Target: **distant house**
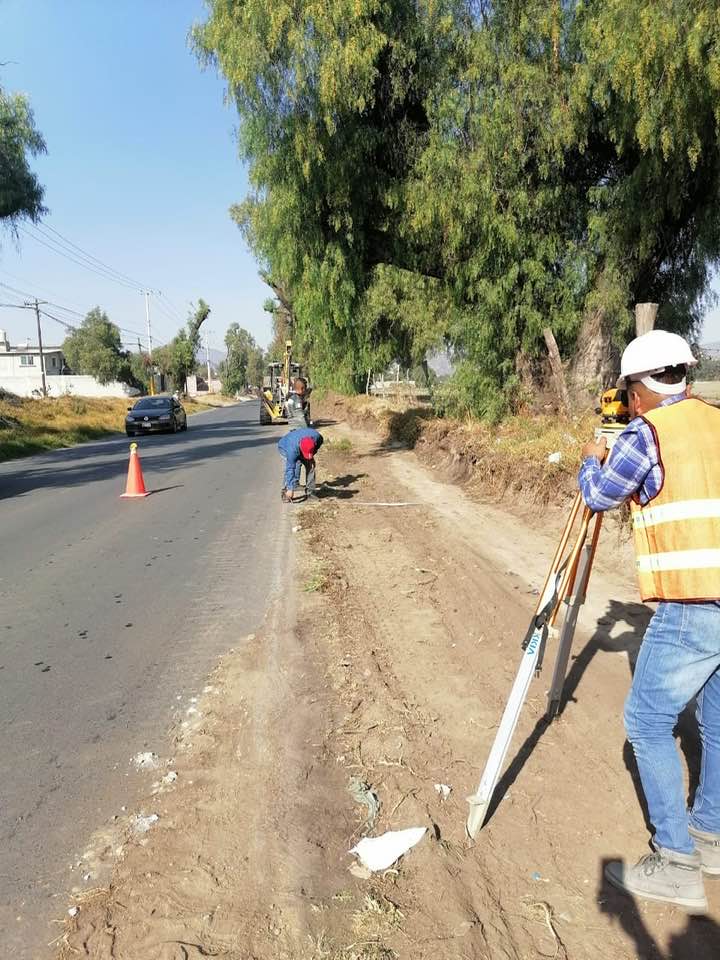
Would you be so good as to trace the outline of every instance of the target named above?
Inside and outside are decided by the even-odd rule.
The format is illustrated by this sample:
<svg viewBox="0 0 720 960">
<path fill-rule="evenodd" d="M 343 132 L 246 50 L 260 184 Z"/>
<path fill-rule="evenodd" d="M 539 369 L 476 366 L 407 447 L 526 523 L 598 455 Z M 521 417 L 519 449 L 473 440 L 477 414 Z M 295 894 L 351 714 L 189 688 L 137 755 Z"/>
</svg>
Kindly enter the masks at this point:
<svg viewBox="0 0 720 960">
<path fill-rule="evenodd" d="M 5 331 L 0 330 L 0 378 L 27 376 L 36 374 L 40 379 L 40 354 L 39 347 L 27 343 L 11 347 Z M 61 347 L 50 346 L 43 348 L 46 376 L 69 373 Z"/>
<path fill-rule="evenodd" d="M 101 384 L 92 376 L 71 374 L 60 346 L 43 346 L 43 357 L 47 392 L 49 396 L 71 395 L 93 397 L 125 397 L 137 395 L 140 391 L 123 383 L 117 382 Z M 30 397 L 42 395 L 42 375 L 39 347 L 26 342 L 12 347 L 4 330 L 0 330 L 0 388 L 19 396 Z"/>
</svg>

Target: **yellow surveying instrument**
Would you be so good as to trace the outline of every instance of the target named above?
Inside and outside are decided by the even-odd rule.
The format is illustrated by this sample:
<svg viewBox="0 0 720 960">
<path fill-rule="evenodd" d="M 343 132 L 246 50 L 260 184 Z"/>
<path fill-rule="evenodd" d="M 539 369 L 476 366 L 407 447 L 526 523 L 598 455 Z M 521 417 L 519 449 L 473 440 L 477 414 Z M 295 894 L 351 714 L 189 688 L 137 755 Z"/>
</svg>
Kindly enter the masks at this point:
<svg viewBox="0 0 720 960">
<path fill-rule="evenodd" d="M 259 392 L 261 402 L 260 407 L 259 422 L 265 425 L 281 423 L 287 423 L 287 401 L 292 388 L 293 379 L 302 376 L 302 365 L 292 361 L 292 341 L 288 340 L 285 346 L 285 355 L 282 362 L 273 362 L 268 365 L 268 373 L 264 378 L 262 387 Z"/>
<path fill-rule="evenodd" d="M 601 425 L 595 429 L 595 440 L 598 441 L 601 437 L 605 437 L 609 449 L 630 420 L 627 390 L 619 388 L 610 388 L 601 395 L 599 406 L 595 408 L 595 413 L 601 415 Z"/>
<path fill-rule="evenodd" d="M 470 809 L 466 825 L 468 835 L 474 839 L 486 821 L 495 789 L 533 677 L 540 675 L 547 643 L 563 608 L 562 626 L 559 632 L 552 679 L 547 698 L 545 717 L 549 723 L 558 716 L 579 612 L 584 601 L 601 528 L 603 513 L 594 513 L 584 504 L 579 490 L 575 496 L 572 507 L 522 646 L 522 659 L 476 793 L 468 798 Z M 614 388 L 603 392 L 597 412 L 601 417 L 601 426 L 596 429 L 595 439 L 605 436 L 609 449 L 630 420 L 626 390 Z M 570 540 L 576 527 L 575 540 Z"/>
</svg>

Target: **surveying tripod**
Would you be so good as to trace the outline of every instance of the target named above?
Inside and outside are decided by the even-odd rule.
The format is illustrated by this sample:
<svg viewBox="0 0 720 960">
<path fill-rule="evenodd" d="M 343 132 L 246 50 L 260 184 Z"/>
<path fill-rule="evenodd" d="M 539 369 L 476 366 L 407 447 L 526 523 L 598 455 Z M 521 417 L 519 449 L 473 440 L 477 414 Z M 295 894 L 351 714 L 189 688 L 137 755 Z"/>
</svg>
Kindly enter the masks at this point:
<svg viewBox="0 0 720 960">
<path fill-rule="evenodd" d="M 567 605 L 561 629 L 551 684 L 547 699 L 546 718 L 551 721 L 558 715 L 579 611 L 584 601 L 601 528 L 602 513 L 595 514 L 583 505 L 582 496 L 578 490 L 548 574 L 527 634 L 522 644 L 523 656 L 476 794 L 468 798 L 470 809 L 466 826 L 469 836 L 474 839 L 485 822 L 494 791 L 525 701 L 533 674 L 540 676 L 549 630 L 554 627 L 562 605 Z M 568 545 L 579 515 L 580 519 L 578 535 L 568 552 Z M 589 528 L 594 518 L 592 533 Z"/>
</svg>

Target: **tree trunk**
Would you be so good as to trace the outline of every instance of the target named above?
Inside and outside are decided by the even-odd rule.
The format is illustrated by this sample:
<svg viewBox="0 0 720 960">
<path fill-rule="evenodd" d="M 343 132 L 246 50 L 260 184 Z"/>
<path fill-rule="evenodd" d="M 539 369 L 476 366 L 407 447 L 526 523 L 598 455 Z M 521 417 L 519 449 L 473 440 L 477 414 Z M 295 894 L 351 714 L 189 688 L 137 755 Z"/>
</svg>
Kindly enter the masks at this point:
<svg viewBox="0 0 720 960">
<path fill-rule="evenodd" d="M 573 357 L 569 365 L 568 378 L 571 393 L 574 401 L 582 406 L 596 402 L 598 396 L 602 390 L 614 384 L 619 373 L 619 351 L 613 340 L 613 326 L 611 320 L 601 307 L 585 315 L 577 340 Z"/>
<path fill-rule="evenodd" d="M 635 307 L 636 336 L 640 336 L 653 330 L 659 306 L 657 303 L 638 303 Z"/>
<path fill-rule="evenodd" d="M 561 408 L 568 417 L 571 413 L 570 400 L 565 379 L 565 375 L 556 341 L 551 329 L 546 327 L 543 331 L 543 335 L 547 346 L 549 358 L 557 393 L 560 403 Z"/>
</svg>

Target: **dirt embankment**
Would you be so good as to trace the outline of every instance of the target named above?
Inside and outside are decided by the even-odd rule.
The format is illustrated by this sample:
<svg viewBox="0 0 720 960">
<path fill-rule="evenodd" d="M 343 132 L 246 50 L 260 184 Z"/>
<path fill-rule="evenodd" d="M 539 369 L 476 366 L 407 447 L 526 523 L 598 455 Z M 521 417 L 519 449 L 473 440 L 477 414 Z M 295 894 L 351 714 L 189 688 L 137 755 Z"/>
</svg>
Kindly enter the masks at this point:
<svg viewBox="0 0 720 960">
<path fill-rule="evenodd" d="M 581 444 L 591 438 L 599 421 L 595 415 L 587 414 L 570 419 L 551 415 L 515 416 L 496 426 L 473 420 L 463 421 L 436 417 L 431 408 L 403 400 L 395 402 L 360 396 L 352 397 L 329 395 L 318 406 L 322 414 L 331 420 L 341 420 L 377 435 L 381 442 L 390 449 L 405 447 L 413 449 L 421 460 L 445 479 L 461 484 L 470 494 L 493 502 L 506 501 L 512 508 L 534 513 L 549 506 L 564 507 L 574 495 L 577 466 Z"/>
<path fill-rule="evenodd" d="M 696 919 L 663 905 L 637 906 L 605 885 L 601 871 L 607 858 L 635 859 L 646 850 L 647 834 L 621 721 L 622 705 L 648 611 L 638 602 L 610 540 L 598 563 L 583 613 L 565 690 L 566 710 L 551 727 L 542 720 L 553 652 L 550 648 L 543 678 L 534 681 L 496 796 L 496 809 L 474 844 L 465 837 L 466 797 L 475 790 L 518 663 L 521 643 L 558 531 L 537 532 L 496 506 L 471 502 L 458 487 L 439 481 L 408 451 L 394 450 L 340 421 L 322 429 L 328 439 L 320 457 L 324 491 L 318 506 L 288 509 L 297 554 L 293 561 L 299 609 L 288 606 L 291 589 L 261 635 L 240 639 L 177 734 L 174 782 L 147 800 L 160 819 L 147 834 L 138 835 L 125 823 L 122 843 L 104 840 L 105 859 L 113 865 L 110 884 L 79 899 L 80 912 L 64 924 L 62 956 L 111 960 L 184 960 L 210 956 L 231 960 L 530 960 L 545 957 L 567 960 L 695 960 L 720 953 L 720 889 L 707 883 L 712 915 Z M 425 838 L 391 869 L 364 879 L 351 872 L 350 848 L 360 837 L 413 826 L 427 827 Z M 692 761 L 696 757 L 691 725 L 682 724 L 681 745 Z"/>
</svg>

